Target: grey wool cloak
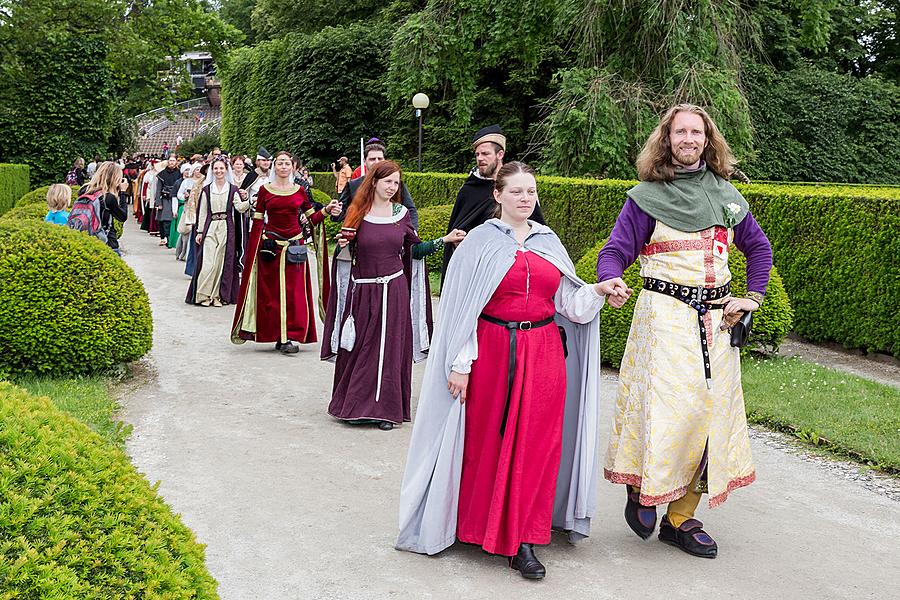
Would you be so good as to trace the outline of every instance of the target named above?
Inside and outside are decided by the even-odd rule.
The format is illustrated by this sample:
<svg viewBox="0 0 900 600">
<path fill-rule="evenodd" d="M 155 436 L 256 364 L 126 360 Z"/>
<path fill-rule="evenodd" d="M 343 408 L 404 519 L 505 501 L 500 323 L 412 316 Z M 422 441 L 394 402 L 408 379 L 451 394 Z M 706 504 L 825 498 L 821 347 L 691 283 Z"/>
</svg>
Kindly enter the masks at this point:
<svg viewBox="0 0 900 600">
<path fill-rule="evenodd" d="M 518 246 L 510 227 L 497 219 L 492 219 L 470 232 L 456 250 L 450 263 L 441 296 L 440 309 L 422 385 L 401 488 L 397 549 L 433 555 L 455 543 L 459 492 L 465 436 L 465 406 L 451 396 L 447 384 L 452 363 L 476 329 L 479 315 L 514 262 Z M 599 473 L 598 436 L 600 381 L 599 314 L 588 324 L 576 324 L 557 313 L 555 321 L 566 330 L 568 351 L 566 362 L 567 380 L 561 459 L 553 510 L 553 528 L 568 531 L 571 542 L 586 537 L 590 531 L 590 519 L 596 509 L 596 492 Z M 532 230 L 523 246 L 546 259 L 559 269 L 563 276 L 579 287 L 587 285 L 576 276 L 574 266 L 558 237 L 549 227 L 531 221 Z"/>
</svg>

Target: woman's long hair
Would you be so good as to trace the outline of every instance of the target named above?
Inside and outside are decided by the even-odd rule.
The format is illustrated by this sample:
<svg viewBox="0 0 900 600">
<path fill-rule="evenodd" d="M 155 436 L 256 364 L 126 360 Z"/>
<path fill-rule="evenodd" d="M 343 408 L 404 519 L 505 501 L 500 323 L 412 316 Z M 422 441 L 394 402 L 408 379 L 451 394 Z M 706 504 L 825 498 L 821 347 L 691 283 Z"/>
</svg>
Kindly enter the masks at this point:
<svg viewBox="0 0 900 600">
<path fill-rule="evenodd" d="M 118 196 L 119 186 L 123 176 L 123 171 L 121 167 L 112 161 L 107 161 L 100 164 L 86 187 L 85 194 L 91 194 L 100 191 Z"/>
<path fill-rule="evenodd" d="M 395 194 L 389 201 L 396 203 L 401 202 L 402 174 L 400 165 L 393 161 L 387 160 L 379 162 L 376 166 L 369 170 L 364 180 L 358 189 L 348 209 L 344 222 L 346 227 L 358 228 L 365 216 L 370 210 L 374 202 L 376 182 L 395 173 L 400 173 L 401 182 Z"/>
<path fill-rule="evenodd" d="M 638 177 L 641 181 L 673 181 L 675 172 L 672 157 L 672 151 L 669 139 L 672 121 L 679 112 L 688 112 L 698 115 L 703 119 L 706 138 L 706 145 L 701 156 L 708 169 L 727 180 L 735 169 L 736 161 L 730 147 L 709 115 L 703 108 L 690 104 L 679 104 L 669 109 L 663 116 L 643 147 L 636 161 Z"/>
</svg>

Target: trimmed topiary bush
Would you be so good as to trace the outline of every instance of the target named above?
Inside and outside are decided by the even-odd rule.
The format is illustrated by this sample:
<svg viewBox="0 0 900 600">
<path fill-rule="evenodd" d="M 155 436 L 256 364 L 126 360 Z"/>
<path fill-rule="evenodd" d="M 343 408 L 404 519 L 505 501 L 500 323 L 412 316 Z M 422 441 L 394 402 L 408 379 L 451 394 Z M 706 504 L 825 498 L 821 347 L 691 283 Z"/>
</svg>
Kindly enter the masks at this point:
<svg viewBox="0 0 900 600">
<path fill-rule="evenodd" d="M 7 212 L 0 216 L 0 221 L 14 222 L 15 221 L 43 221 L 48 211 L 46 204 L 33 203 L 33 204 L 18 205 Z"/>
<path fill-rule="evenodd" d="M 6 382 L 0 383 L 0 569 L 4 598 L 73 598 L 86 599 L 131 598 L 217 598 L 217 584 L 204 565 L 204 548 L 130 463 L 129 457 L 78 421 L 55 408 L 48 399 L 34 397 Z"/>
<path fill-rule="evenodd" d="M 15 202 L 15 206 L 18 207 L 35 204 L 41 204 L 46 206 L 47 193 L 50 185 L 39 187 L 23 195 Z M 72 203 L 77 199 L 78 186 L 72 186 Z"/>
<path fill-rule="evenodd" d="M 403 177 L 417 208 L 441 205 L 453 205 L 458 194 L 469 174 L 445 173 L 427 173 L 405 172 Z"/>
<path fill-rule="evenodd" d="M 152 344 L 152 318 L 147 293 L 131 268 L 100 241 L 68 228 L 40 222 L 2 220 L 0 226 L 0 368 L 20 373 L 80 374 L 105 371 L 118 364 L 138 359 L 148 352 Z"/>
<path fill-rule="evenodd" d="M 13 208 L 20 197 L 27 192 L 30 186 L 30 167 L 25 164 L 6 164 L 0 163 L 0 215 Z"/>
<path fill-rule="evenodd" d="M 419 226 L 418 233 L 421 240 L 428 241 L 445 236 L 453 206 L 451 205 L 436 205 L 418 209 L 419 221 Z M 434 272 L 439 272 L 442 264 L 443 251 L 439 251 L 428 257 L 426 261 L 429 271 Z"/>
<path fill-rule="evenodd" d="M 764 349 L 775 351 L 791 329 L 793 311 L 777 269 L 773 266 L 763 306 L 754 314 L 751 340 L 746 349 Z M 600 332 L 602 360 L 619 368 L 630 329 L 635 303 L 643 284 L 638 260 L 624 272 L 623 279 L 634 291 L 633 295 L 620 310 L 607 305 L 601 310 Z M 743 296 L 746 292 L 746 258 L 732 245 L 729 250 L 729 267 L 732 277 L 732 293 L 736 296 Z M 596 271 L 597 257 L 606 240 L 601 240 L 576 263 L 576 274 L 588 283 L 597 283 Z"/>
</svg>

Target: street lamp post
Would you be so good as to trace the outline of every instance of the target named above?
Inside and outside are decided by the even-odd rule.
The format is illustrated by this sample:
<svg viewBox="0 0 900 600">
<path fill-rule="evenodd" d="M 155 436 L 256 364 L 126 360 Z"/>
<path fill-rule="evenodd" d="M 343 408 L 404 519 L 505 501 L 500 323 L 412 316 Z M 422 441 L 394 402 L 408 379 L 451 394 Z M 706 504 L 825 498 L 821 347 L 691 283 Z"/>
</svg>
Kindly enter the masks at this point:
<svg viewBox="0 0 900 600">
<path fill-rule="evenodd" d="M 428 108 L 430 101 L 427 95 L 423 93 L 416 93 L 412 99 L 412 104 L 416 110 L 415 113 L 418 120 L 418 171 L 422 172 L 422 152 L 423 130 L 423 111 Z"/>
</svg>

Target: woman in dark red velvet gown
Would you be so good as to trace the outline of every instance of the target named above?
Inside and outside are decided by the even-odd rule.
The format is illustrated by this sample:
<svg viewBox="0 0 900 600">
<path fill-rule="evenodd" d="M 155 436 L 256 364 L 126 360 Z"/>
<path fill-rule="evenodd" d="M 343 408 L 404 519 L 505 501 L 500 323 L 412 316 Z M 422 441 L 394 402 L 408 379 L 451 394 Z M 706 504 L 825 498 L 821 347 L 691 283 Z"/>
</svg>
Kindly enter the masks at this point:
<svg viewBox="0 0 900 600">
<path fill-rule="evenodd" d="M 313 343 L 317 341 L 314 313 L 315 304 L 303 231 L 298 220 L 303 214 L 314 224 L 322 223 L 326 213 L 338 210 L 338 202 L 334 200 L 320 211 L 315 211 L 305 190 L 291 180 L 293 167 L 291 154 L 284 152 L 276 153 L 274 167 L 276 178 L 274 182 L 263 185 L 257 198 L 244 266 L 240 292 L 232 328 L 231 340 L 238 344 L 248 340 L 264 343 L 276 342 L 276 348 L 284 353 L 296 353 L 300 349 L 292 342 Z"/>
</svg>

